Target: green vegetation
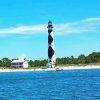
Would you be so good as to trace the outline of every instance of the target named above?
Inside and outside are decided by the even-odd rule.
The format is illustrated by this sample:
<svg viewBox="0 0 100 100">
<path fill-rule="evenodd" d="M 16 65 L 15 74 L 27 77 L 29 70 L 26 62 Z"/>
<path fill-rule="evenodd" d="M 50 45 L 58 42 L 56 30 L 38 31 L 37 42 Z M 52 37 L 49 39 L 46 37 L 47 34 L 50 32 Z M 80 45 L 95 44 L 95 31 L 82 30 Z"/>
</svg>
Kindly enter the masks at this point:
<svg viewBox="0 0 100 100">
<path fill-rule="evenodd" d="M 75 59 L 72 55 L 71 57 L 57 58 L 56 61 L 57 65 L 65 65 L 63 64 L 68 65 L 80 65 L 78 66 L 85 65 L 83 66 L 88 65 L 100 65 L 100 52 L 94 52 L 92 53 L 87 56 L 86 56 L 83 54 L 76 58 Z"/>
<path fill-rule="evenodd" d="M 11 65 L 11 60 L 7 58 L 4 58 L 0 60 L 0 67 L 6 68 L 5 67 L 9 68 Z"/>
<path fill-rule="evenodd" d="M 81 66 L 90 65 L 100 65 L 100 52 L 94 52 L 92 53 L 87 56 L 86 56 L 83 54 L 76 58 L 74 58 L 74 56 L 69 57 L 57 58 L 56 61 L 56 65 L 61 66 L 69 66 L 73 65 L 76 66 L 74 65 L 78 66 L 76 65 L 80 66 L 83 65 Z M 42 69 L 46 68 L 47 60 L 37 60 L 33 61 L 31 60 L 28 62 L 30 67 L 28 68 L 44 68 Z M 4 58 L 0 60 L 0 68 L 11 68 L 11 60 L 7 58 Z"/>
<path fill-rule="evenodd" d="M 29 62 L 29 66 L 36 68 L 34 67 L 38 68 L 36 67 L 40 68 L 41 65 L 41 68 L 45 68 L 46 64 L 47 64 L 47 60 L 36 60 L 34 61 L 30 60 Z"/>
</svg>

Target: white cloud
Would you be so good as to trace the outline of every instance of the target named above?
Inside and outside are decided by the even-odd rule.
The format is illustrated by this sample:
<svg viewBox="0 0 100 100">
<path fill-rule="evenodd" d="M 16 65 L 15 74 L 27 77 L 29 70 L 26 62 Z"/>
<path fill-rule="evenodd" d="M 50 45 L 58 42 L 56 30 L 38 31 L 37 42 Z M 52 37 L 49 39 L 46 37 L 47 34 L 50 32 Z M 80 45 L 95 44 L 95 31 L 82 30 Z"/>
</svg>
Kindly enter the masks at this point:
<svg viewBox="0 0 100 100">
<path fill-rule="evenodd" d="M 6 28 L 0 29 L 0 34 L 29 34 L 27 33 L 32 34 L 40 33 L 43 32 L 41 33 L 45 32 L 46 28 L 45 29 L 45 25 L 36 25 L 32 26 L 19 26 L 10 28 Z"/>
<path fill-rule="evenodd" d="M 74 22 L 68 23 L 58 24 L 54 24 L 54 29 L 55 35 L 59 35 L 70 34 L 82 33 L 89 32 L 100 32 L 100 18 L 88 18 L 86 19 Z M 47 24 L 42 24 L 38 25 L 24 26 L 25 25 L 21 26 L 13 27 L 0 29 L 0 36 L 6 36 L 10 34 L 10 35 L 13 34 L 47 34 Z"/>
<path fill-rule="evenodd" d="M 79 33 L 92 32 L 100 32 L 100 18 L 90 18 L 86 19 L 74 22 L 68 23 L 57 25 L 55 30 L 56 30 L 57 33 L 60 33 L 60 35 L 65 34 L 70 34 Z"/>
<path fill-rule="evenodd" d="M 98 21 L 99 20 L 100 22 L 100 18 L 88 18 L 83 21 Z"/>
</svg>

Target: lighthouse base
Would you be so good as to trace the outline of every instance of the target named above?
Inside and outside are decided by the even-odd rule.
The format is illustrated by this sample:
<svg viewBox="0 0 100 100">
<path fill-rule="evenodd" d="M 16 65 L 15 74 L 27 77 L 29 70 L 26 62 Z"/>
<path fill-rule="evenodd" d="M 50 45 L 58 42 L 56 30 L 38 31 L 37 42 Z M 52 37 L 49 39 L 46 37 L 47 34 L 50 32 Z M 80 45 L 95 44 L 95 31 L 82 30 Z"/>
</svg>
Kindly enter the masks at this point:
<svg viewBox="0 0 100 100">
<path fill-rule="evenodd" d="M 47 63 L 47 65 L 46 66 L 50 68 L 54 68 L 55 67 L 55 63 Z"/>
</svg>

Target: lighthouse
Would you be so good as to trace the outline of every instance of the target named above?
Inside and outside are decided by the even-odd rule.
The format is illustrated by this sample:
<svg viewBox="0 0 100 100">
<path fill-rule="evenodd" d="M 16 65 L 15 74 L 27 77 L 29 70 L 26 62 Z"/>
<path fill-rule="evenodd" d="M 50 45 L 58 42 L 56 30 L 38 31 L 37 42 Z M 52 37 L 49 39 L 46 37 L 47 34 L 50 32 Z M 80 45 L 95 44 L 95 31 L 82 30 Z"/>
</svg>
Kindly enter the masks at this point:
<svg viewBox="0 0 100 100">
<path fill-rule="evenodd" d="M 56 63 L 55 54 L 54 43 L 54 39 L 53 26 L 51 21 L 49 21 L 48 24 L 47 29 L 48 27 L 48 60 L 47 67 L 51 68 L 54 67 L 55 67 L 55 61 Z"/>
</svg>

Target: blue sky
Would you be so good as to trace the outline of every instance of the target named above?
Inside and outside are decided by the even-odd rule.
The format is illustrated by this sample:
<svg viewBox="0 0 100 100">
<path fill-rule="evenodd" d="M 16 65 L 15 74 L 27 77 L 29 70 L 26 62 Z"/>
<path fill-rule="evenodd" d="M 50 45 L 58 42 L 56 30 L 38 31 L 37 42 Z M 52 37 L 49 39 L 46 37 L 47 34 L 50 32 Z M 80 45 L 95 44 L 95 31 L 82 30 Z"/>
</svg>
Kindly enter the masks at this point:
<svg viewBox="0 0 100 100">
<path fill-rule="evenodd" d="M 83 54 L 87 55 L 92 52 L 99 52 L 100 50 L 100 0 L 1 0 L 0 3 L 0 58 L 7 57 L 11 58 L 10 59 L 22 56 L 26 56 L 27 59 L 33 59 L 31 60 L 40 59 L 47 59 L 47 53 L 48 47 L 47 38 L 48 40 L 47 25 L 48 21 L 50 20 L 53 22 L 54 28 L 55 48 L 56 52 L 55 51 L 56 57 L 76 56 L 75 57 L 81 55 L 79 54 Z"/>
</svg>

